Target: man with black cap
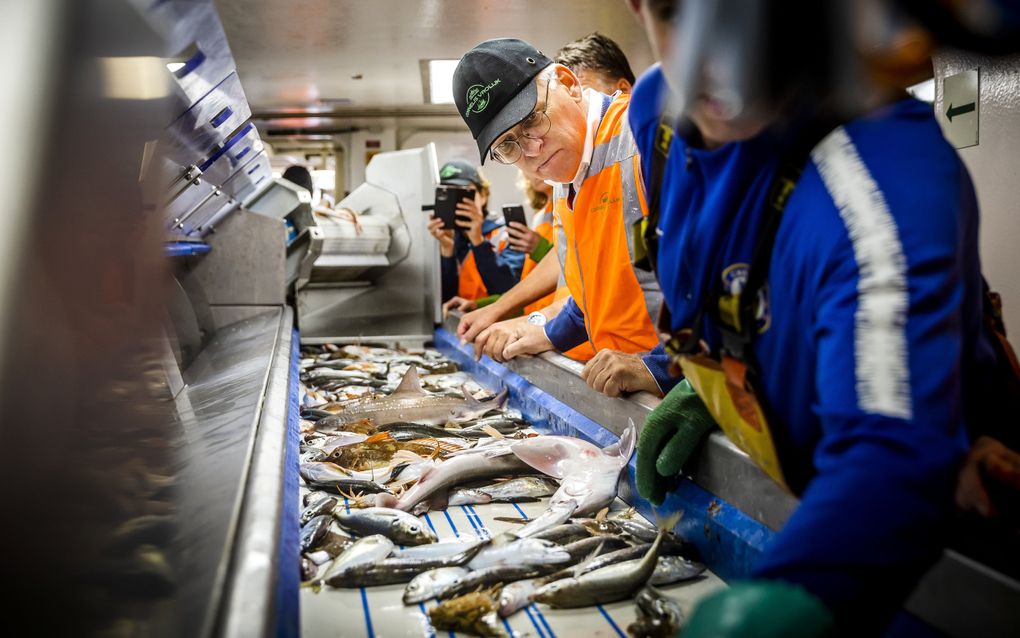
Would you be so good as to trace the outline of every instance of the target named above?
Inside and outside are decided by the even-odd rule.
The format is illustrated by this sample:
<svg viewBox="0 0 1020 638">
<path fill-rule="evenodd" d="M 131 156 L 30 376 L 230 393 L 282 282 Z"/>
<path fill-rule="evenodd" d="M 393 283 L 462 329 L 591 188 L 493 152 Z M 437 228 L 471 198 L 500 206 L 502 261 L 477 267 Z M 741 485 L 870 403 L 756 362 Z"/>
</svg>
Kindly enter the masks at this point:
<svg viewBox="0 0 1020 638">
<path fill-rule="evenodd" d="M 590 360 L 582 374 L 592 387 L 611 396 L 642 389 L 659 395 L 673 385 L 652 323 L 661 298 L 653 278 L 632 267 L 632 228 L 644 219 L 646 206 L 640 187 L 638 154 L 626 120 L 629 95 L 608 96 L 582 87 L 576 75 L 564 66 L 555 63 L 531 45 L 518 39 L 495 39 L 480 44 L 463 56 L 454 74 L 453 89 L 456 106 L 476 139 L 482 163 L 489 157 L 505 164 L 515 164 L 522 170 L 554 184 L 554 213 L 560 230 L 557 239 L 558 265 L 545 258 L 534 275 L 491 305 L 490 319 L 534 299 L 522 292 L 530 280 L 542 280 L 559 265 L 572 297 L 554 318 L 537 312 L 500 334 L 502 350 L 495 357 L 505 359 L 555 349 L 563 351 L 584 345 Z M 461 331 L 462 337 L 485 340 L 488 334 L 477 325 Z"/>
<path fill-rule="evenodd" d="M 525 254 L 510 247 L 508 235 L 502 217 L 494 218 L 489 216 L 487 208 L 490 186 L 480 171 L 467 161 L 454 159 L 440 167 L 441 184 L 474 188 L 474 199 L 464 199 L 456 204 L 456 224 L 461 232 L 443 229 L 443 221 L 434 216 L 429 221 L 428 230 L 440 243 L 442 275 L 442 298 L 444 302 L 457 296 L 475 302 L 498 296 L 511 288 L 519 281 L 525 258 Z"/>
</svg>

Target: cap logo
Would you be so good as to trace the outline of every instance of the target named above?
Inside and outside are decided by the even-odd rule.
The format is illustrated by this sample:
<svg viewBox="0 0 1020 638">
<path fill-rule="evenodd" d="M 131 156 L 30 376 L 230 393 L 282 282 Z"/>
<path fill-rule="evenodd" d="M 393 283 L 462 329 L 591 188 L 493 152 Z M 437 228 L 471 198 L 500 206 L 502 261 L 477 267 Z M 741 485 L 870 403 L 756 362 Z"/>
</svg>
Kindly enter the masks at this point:
<svg viewBox="0 0 1020 638">
<path fill-rule="evenodd" d="M 466 93 L 466 99 L 467 105 L 463 116 L 467 118 L 473 113 L 481 113 L 486 109 L 490 101 L 489 92 L 502 82 L 498 78 L 487 85 L 476 84 L 469 87 Z"/>
<path fill-rule="evenodd" d="M 452 165 L 448 165 L 443 167 L 440 173 L 440 179 L 447 179 L 453 176 L 461 173 L 462 171 L 459 167 Z"/>
</svg>

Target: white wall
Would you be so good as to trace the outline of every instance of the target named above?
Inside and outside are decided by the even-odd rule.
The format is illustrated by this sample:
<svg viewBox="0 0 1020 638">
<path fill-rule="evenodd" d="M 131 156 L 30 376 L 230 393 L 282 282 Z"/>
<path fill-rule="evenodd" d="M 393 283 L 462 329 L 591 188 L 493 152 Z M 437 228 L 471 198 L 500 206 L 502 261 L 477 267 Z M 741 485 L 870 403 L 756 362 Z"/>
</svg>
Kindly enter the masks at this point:
<svg viewBox="0 0 1020 638">
<path fill-rule="evenodd" d="M 983 270 L 991 287 L 1002 294 L 1008 334 L 1015 347 L 1020 345 L 1020 261 L 1017 256 L 1020 245 L 1020 55 L 997 59 L 955 52 L 944 52 L 934 58 L 936 94 L 935 109 L 943 114 L 947 107 L 943 100 L 943 79 L 948 75 L 980 67 L 979 144 L 959 151 L 969 170 L 975 184 L 981 210 L 980 246 Z"/>
<path fill-rule="evenodd" d="M 479 166 L 477 146 L 468 132 L 446 131 L 432 131 L 418 130 L 401 141 L 400 148 L 411 148 L 423 146 L 430 142 L 435 143 L 439 165 L 456 158 L 465 160 Z M 489 159 L 480 170 L 491 183 L 489 211 L 499 211 L 503 205 L 516 204 L 523 204 L 530 220 L 531 211 L 526 202 L 524 194 L 516 185 L 518 170 L 513 167 L 500 164 Z"/>
</svg>

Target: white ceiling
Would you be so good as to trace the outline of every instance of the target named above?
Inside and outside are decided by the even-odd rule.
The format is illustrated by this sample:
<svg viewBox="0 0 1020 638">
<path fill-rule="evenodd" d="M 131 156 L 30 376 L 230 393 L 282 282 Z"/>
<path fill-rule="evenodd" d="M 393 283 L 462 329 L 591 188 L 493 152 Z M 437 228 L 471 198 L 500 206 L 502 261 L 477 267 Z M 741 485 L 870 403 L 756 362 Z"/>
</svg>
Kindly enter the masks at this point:
<svg viewBox="0 0 1020 638">
<path fill-rule="evenodd" d="M 479 41 L 497 37 L 518 37 L 529 41 L 551 57 L 562 44 L 597 30 L 616 40 L 628 56 L 637 75 L 653 61 L 643 33 L 622 0 L 215 0 L 248 99 L 254 111 L 313 107 L 331 100 L 351 100 L 337 105 L 337 111 L 349 108 L 406 108 L 424 105 L 419 60 L 433 58 L 458 58 Z"/>
</svg>

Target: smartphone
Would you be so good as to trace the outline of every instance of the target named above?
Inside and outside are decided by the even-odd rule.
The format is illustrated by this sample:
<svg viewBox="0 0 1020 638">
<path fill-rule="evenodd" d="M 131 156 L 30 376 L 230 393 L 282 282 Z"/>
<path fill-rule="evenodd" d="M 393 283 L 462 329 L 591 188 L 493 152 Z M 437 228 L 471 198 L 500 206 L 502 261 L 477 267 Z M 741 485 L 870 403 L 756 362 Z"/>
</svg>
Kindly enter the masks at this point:
<svg viewBox="0 0 1020 638">
<path fill-rule="evenodd" d="M 437 217 L 443 220 L 443 230 L 455 230 L 459 228 L 456 226 L 457 204 L 464 199 L 474 200 L 475 195 L 474 189 L 460 186 L 446 185 L 441 185 L 436 188 L 434 213 Z"/>
<path fill-rule="evenodd" d="M 510 222 L 518 222 L 527 227 L 527 222 L 523 206 L 519 205 L 510 205 L 508 206 L 503 206 L 502 210 L 505 221 L 508 228 L 510 227 Z"/>
</svg>

